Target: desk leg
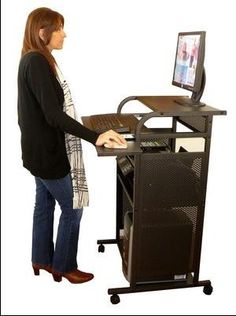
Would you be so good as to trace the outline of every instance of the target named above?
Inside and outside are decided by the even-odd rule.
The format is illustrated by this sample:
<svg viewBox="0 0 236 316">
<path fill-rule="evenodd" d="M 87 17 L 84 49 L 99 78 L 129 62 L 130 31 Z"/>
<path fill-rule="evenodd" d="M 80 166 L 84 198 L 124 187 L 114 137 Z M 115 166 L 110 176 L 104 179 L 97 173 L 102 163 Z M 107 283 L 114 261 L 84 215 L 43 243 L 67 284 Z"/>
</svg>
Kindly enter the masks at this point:
<svg viewBox="0 0 236 316">
<path fill-rule="evenodd" d="M 144 284 L 137 284 L 133 287 L 113 288 L 108 289 L 108 294 L 111 295 L 110 299 L 112 304 L 116 304 L 120 302 L 120 299 L 118 294 L 124 294 L 140 292 L 153 291 L 163 290 L 174 289 L 186 288 L 195 287 L 199 287 L 203 286 L 203 290 L 204 294 L 209 295 L 212 293 L 213 289 L 212 285 L 210 280 L 203 280 L 205 281 L 200 281 L 192 283 L 193 282 L 176 282 L 149 284 L 148 283 Z"/>
</svg>

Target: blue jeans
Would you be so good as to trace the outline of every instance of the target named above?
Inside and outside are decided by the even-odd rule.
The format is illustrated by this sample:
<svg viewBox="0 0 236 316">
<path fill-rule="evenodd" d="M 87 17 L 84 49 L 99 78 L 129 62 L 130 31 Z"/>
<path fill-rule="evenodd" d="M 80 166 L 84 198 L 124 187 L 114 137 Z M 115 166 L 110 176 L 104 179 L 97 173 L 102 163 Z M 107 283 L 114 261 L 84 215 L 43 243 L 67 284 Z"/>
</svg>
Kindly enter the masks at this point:
<svg viewBox="0 0 236 316">
<path fill-rule="evenodd" d="M 36 263 L 46 265 L 51 265 L 55 271 L 64 273 L 72 271 L 77 268 L 77 251 L 80 225 L 83 209 L 73 209 L 73 197 L 72 184 L 70 175 L 69 173 L 66 177 L 53 180 L 45 180 L 35 176 L 36 186 L 36 199 L 33 218 L 32 254 L 32 263 Z M 55 205 L 56 200 L 60 206 L 61 212 L 57 233 L 55 247 L 54 246 L 53 238 L 54 216 Z"/>
</svg>

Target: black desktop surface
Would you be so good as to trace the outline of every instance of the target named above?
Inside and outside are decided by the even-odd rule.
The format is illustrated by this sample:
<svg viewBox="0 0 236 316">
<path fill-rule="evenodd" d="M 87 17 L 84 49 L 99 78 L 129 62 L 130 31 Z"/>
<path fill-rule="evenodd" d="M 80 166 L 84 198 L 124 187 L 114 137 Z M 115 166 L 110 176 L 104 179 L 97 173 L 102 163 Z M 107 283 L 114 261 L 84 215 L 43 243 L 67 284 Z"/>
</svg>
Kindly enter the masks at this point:
<svg viewBox="0 0 236 316">
<path fill-rule="evenodd" d="M 181 105 L 175 102 L 176 101 L 180 100 L 183 102 L 185 98 L 189 99 L 189 96 L 137 96 L 136 99 L 145 105 L 153 111 L 160 114 L 160 116 L 191 116 L 214 115 L 225 115 L 227 111 L 217 109 L 210 106 L 206 105 L 202 107 L 188 106 Z"/>
</svg>

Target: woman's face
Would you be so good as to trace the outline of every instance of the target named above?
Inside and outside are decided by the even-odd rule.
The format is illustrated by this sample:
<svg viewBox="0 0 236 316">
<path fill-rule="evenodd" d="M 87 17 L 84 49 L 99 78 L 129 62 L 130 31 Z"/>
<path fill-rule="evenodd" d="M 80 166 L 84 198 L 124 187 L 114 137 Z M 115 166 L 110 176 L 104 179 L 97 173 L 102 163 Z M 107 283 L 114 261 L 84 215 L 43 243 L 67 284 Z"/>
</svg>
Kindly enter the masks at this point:
<svg viewBox="0 0 236 316">
<path fill-rule="evenodd" d="M 60 29 L 52 33 L 51 39 L 47 47 L 51 52 L 53 49 L 57 49 L 58 50 L 63 48 L 63 46 L 64 38 L 66 37 L 66 33 L 64 31 L 63 27 L 60 27 Z"/>
</svg>

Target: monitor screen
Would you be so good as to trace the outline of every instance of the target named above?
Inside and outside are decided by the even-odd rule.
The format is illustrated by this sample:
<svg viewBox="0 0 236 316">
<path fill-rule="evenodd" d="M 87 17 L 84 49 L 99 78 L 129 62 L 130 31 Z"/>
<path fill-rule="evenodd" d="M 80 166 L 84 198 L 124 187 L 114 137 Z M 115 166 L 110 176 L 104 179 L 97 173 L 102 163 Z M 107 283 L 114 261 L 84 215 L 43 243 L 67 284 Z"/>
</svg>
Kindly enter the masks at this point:
<svg viewBox="0 0 236 316">
<path fill-rule="evenodd" d="M 193 92 L 191 99 L 195 103 L 199 102 L 204 89 L 205 83 L 204 59 L 205 51 L 205 36 L 206 32 L 201 31 L 199 32 L 183 32 L 178 34 L 175 62 L 174 69 L 172 84 L 177 86 L 181 88 L 189 90 Z"/>
</svg>

